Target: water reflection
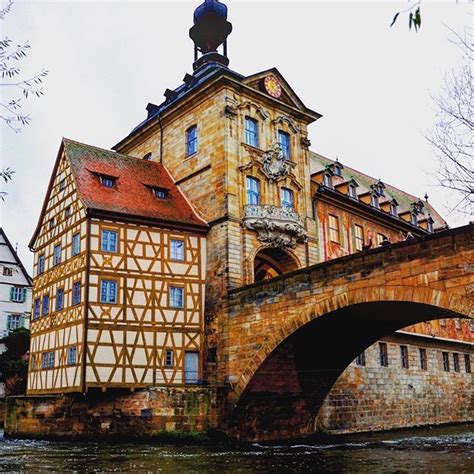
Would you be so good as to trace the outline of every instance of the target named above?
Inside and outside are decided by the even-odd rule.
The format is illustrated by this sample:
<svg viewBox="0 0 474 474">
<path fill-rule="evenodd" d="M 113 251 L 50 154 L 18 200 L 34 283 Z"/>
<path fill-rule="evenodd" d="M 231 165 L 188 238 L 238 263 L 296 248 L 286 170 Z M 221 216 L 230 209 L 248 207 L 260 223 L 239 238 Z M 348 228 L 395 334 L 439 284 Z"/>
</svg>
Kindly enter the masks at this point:
<svg viewBox="0 0 474 474">
<path fill-rule="evenodd" d="M 0 472 L 64 472 L 161 472 L 165 473 L 224 472 L 248 473 L 259 472 L 346 472 L 354 473 L 387 472 L 474 473 L 474 424 L 454 427 L 334 438 L 317 438 L 301 443 L 270 445 L 236 445 L 222 444 L 199 446 L 161 446 L 150 444 L 115 444 L 50 442 L 0 439 Z"/>
</svg>

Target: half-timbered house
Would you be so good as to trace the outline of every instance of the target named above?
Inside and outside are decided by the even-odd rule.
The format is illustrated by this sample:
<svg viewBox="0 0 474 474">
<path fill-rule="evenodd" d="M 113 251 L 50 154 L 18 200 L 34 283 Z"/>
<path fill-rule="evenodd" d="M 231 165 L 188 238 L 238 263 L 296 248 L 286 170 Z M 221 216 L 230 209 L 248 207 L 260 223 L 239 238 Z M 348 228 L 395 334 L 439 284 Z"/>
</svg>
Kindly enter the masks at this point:
<svg viewBox="0 0 474 474">
<path fill-rule="evenodd" d="M 203 323 L 206 225 L 176 186 L 167 169 L 159 163 L 141 160 L 64 139 L 61 145 L 39 221 L 29 247 L 35 251 L 33 311 L 31 326 L 31 349 L 28 394 L 85 391 L 92 387 L 140 387 L 158 383 L 175 384 L 196 383 L 200 378 Z"/>
</svg>

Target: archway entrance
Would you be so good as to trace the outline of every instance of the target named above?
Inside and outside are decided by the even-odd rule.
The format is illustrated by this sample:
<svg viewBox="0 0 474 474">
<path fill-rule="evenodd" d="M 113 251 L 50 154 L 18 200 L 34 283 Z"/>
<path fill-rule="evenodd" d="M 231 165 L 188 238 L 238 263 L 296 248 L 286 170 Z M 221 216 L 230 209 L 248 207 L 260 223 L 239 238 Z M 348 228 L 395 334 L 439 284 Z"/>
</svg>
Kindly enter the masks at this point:
<svg viewBox="0 0 474 474">
<path fill-rule="evenodd" d="M 254 282 L 264 281 L 298 269 L 298 265 L 295 259 L 289 254 L 283 250 L 278 248 L 268 248 L 260 251 L 256 256 L 254 262 Z"/>
</svg>

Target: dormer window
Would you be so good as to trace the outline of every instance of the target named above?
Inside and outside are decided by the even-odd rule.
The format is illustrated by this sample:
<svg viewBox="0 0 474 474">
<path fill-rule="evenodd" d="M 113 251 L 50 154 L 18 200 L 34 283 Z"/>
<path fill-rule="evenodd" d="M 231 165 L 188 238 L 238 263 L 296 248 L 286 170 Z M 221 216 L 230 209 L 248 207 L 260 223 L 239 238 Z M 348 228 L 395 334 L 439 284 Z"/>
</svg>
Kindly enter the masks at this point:
<svg viewBox="0 0 474 474">
<path fill-rule="evenodd" d="M 332 182 L 332 178 L 331 174 L 327 173 L 326 172 L 323 176 L 323 182 L 324 186 L 329 187 L 327 188 L 331 188 L 333 187 Z"/>
<path fill-rule="evenodd" d="M 379 197 L 377 193 L 376 194 L 375 192 L 371 194 L 371 206 L 377 209 L 381 208 L 380 207 L 379 201 Z"/>
<path fill-rule="evenodd" d="M 417 218 L 417 214 L 414 212 L 412 212 L 410 218 L 410 223 L 415 226 L 419 225 L 418 224 Z"/>
<path fill-rule="evenodd" d="M 423 212 L 424 205 L 422 201 L 421 200 L 413 203 L 412 204 L 412 212 L 416 214 L 417 215 Z"/>
<path fill-rule="evenodd" d="M 377 183 L 371 185 L 372 190 L 376 193 L 378 197 L 384 196 L 384 192 L 385 186 L 383 182 L 379 180 Z"/>
<path fill-rule="evenodd" d="M 338 160 L 336 160 L 332 166 L 332 169 L 334 176 L 342 177 L 342 171 L 343 167 L 341 163 L 340 164 Z"/>
<path fill-rule="evenodd" d="M 152 153 L 150 152 L 148 153 L 147 153 L 143 156 L 143 160 L 147 161 L 151 161 L 152 157 Z"/>
<path fill-rule="evenodd" d="M 108 188 L 113 188 L 115 184 L 115 178 L 109 176 L 101 175 L 100 178 L 101 185 Z"/>
<path fill-rule="evenodd" d="M 158 199 L 167 199 L 168 197 L 168 190 L 163 188 L 154 188 L 152 189 L 154 196 Z"/>
<path fill-rule="evenodd" d="M 434 222 L 430 215 L 427 221 L 427 230 L 429 233 L 433 233 L 434 231 Z"/>
<path fill-rule="evenodd" d="M 398 211 L 397 208 L 398 206 L 396 201 L 392 201 L 390 204 L 390 214 L 395 217 L 399 216 L 398 215 Z"/>
</svg>

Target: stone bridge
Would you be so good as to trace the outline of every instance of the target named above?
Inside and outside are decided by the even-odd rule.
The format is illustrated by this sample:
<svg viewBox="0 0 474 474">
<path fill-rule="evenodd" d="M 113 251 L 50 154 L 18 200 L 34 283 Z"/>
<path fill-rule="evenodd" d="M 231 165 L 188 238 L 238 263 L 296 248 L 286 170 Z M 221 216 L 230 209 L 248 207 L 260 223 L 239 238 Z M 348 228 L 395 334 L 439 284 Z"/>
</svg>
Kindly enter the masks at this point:
<svg viewBox="0 0 474 474">
<path fill-rule="evenodd" d="M 417 239 L 367 251 L 302 269 L 284 276 L 230 291 L 226 309 L 227 315 L 223 322 L 220 352 L 224 355 L 220 371 L 227 375 L 230 387 L 224 423 L 229 434 L 246 439 L 280 439 L 307 435 L 314 432 L 317 415 L 322 403 L 340 374 L 358 354 L 381 338 L 412 324 L 442 318 L 472 318 L 474 297 L 474 226 L 470 225 Z"/>
</svg>

